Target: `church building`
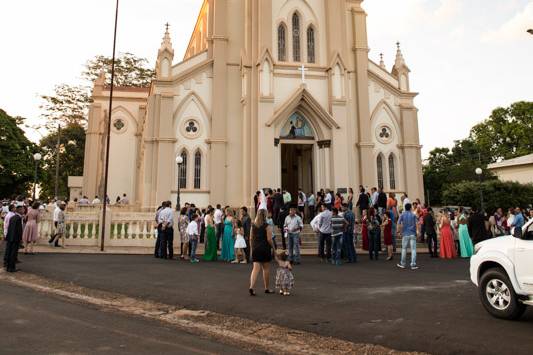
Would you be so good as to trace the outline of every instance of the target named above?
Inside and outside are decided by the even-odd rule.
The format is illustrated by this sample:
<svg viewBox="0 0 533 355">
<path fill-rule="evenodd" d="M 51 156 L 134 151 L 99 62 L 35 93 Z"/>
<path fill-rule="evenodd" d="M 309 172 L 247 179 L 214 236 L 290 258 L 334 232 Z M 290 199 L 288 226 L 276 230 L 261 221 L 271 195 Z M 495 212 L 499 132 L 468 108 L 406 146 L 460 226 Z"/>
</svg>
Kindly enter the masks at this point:
<svg viewBox="0 0 533 355">
<path fill-rule="evenodd" d="M 125 192 L 132 203 L 142 208 L 152 208 L 164 200 L 176 200 L 179 184 L 182 202 L 192 202 L 199 206 L 218 203 L 234 206 L 252 206 L 254 193 L 261 188 L 283 188 L 294 193 L 299 188 L 308 193 L 327 188 L 345 193 L 350 188 L 381 186 L 386 192 L 407 193 L 412 199 L 424 197 L 417 110 L 413 102 L 417 94 L 410 90 L 409 71 L 399 46 L 393 67 L 389 70 L 381 59 L 380 64 L 369 60 L 366 20 L 367 15 L 360 0 L 205 0 L 203 4 L 183 60 L 176 63 L 168 26 L 157 54 L 156 77 L 149 88 L 115 87 L 111 125 L 109 192 L 111 200 Z M 87 196 L 102 195 L 107 112 L 110 89 L 101 77 L 95 82 L 87 132 L 82 192 Z M 178 166 L 175 159 L 182 156 L 183 163 Z"/>
</svg>

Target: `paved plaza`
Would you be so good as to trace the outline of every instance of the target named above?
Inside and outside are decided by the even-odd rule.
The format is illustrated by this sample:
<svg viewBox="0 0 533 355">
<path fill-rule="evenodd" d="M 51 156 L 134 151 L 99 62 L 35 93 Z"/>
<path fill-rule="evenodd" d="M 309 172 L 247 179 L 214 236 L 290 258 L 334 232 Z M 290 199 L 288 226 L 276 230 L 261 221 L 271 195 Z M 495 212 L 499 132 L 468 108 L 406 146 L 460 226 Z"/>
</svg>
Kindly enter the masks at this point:
<svg viewBox="0 0 533 355">
<path fill-rule="evenodd" d="M 347 340 L 356 343 L 369 343 L 382 345 L 396 350 L 421 351 L 437 354 L 493 354 L 502 353 L 527 354 L 533 346 L 533 313 L 530 309 L 520 321 L 511 322 L 494 319 L 487 314 L 480 304 L 475 287 L 469 281 L 467 260 L 444 261 L 421 255 L 419 259 L 420 271 L 398 270 L 394 262 L 378 261 L 370 262 L 366 256 L 360 256 L 357 264 L 337 267 L 325 264 L 313 257 L 305 257 L 301 266 L 295 268 L 296 285 L 290 298 L 260 293 L 254 299 L 247 294 L 250 265 L 232 265 L 221 262 L 193 264 L 185 262 L 160 260 L 147 256 L 46 254 L 33 256 L 22 255 L 20 267 L 24 272 L 89 288 L 117 293 L 137 298 L 199 310 L 207 310 Z"/>
</svg>

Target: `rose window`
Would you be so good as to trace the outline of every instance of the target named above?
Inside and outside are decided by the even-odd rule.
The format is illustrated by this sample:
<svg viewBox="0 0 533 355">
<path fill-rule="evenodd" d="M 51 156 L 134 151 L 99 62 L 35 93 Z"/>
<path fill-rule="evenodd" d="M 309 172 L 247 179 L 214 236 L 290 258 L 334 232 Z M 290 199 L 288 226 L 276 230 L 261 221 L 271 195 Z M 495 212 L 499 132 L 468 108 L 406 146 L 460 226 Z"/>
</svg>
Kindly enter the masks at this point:
<svg viewBox="0 0 533 355">
<path fill-rule="evenodd" d="M 197 133 L 198 131 L 198 127 L 195 121 L 189 121 L 185 129 L 187 133 L 192 135 Z"/>
<path fill-rule="evenodd" d="M 114 128 L 118 131 L 121 131 L 125 126 L 125 124 L 123 120 L 121 119 L 116 119 L 113 124 Z"/>
</svg>

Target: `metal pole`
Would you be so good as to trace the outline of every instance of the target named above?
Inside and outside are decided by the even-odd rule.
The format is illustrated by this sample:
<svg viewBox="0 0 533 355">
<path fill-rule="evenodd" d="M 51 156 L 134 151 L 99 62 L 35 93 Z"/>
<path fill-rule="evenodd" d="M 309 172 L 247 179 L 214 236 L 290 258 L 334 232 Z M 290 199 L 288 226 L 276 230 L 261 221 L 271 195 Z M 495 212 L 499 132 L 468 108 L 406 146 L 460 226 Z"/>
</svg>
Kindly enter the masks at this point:
<svg viewBox="0 0 533 355">
<path fill-rule="evenodd" d="M 110 149 L 110 141 L 111 119 L 112 110 L 113 94 L 114 85 L 115 67 L 116 38 L 117 36 L 118 13 L 119 5 L 119 0 L 116 0 L 115 22 L 114 27 L 113 53 L 112 55 L 111 78 L 111 82 L 109 102 L 108 113 L 106 145 L 105 167 L 104 174 L 104 199 L 103 203 L 102 214 L 101 243 L 100 247 L 101 251 L 104 251 L 104 245 L 106 222 L 106 218 L 108 186 L 109 165 Z"/>
<path fill-rule="evenodd" d="M 34 159 L 35 163 L 34 177 L 34 181 L 33 192 L 32 201 L 35 202 L 36 198 L 36 191 L 37 177 L 38 161 Z"/>
<path fill-rule="evenodd" d="M 484 202 L 482 186 L 482 178 L 480 174 L 479 176 L 480 194 L 480 200 L 481 208 L 481 212 L 484 212 Z"/>
<path fill-rule="evenodd" d="M 60 147 L 61 131 L 61 127 L 59 123 L 58 125 L 57 139 L 56 150 L 56 161 L 55 182 L 55 199 L 58 200 L 59 198 L 59 174 L 60 154 Z"/>
<path fill-rule="evenodd" d="M 180 178 L 180 174 L 181 164 L 178 164 L 178 183 L 177 196 L 177 200 L 176 209 L 179 213 L 180 209 L 180 184 L 181 186 Z"/>
</svg>

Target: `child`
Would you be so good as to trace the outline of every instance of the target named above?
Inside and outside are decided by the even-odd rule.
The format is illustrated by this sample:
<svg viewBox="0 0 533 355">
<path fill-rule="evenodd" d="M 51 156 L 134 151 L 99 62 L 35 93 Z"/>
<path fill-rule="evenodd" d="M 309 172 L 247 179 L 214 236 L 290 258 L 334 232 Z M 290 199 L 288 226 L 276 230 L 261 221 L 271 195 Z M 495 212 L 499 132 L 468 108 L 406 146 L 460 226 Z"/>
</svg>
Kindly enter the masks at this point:
<svg viewBox="0 0 533 355">
<path fill-rule="evenodd" d="M 187 230 L 186 230 L 190 246 L 191 257 L 190 258 L 191 263 L 198 263 L 199 259 L 196 256 L 196 251 L 199 239 L 200 232 L 199 227 L 199 216 L 196 214 L 194 214 L 191 221 L 187 227 Z"/>
<path fill-rule="evenodd" d="M 276 250 L 276 260 L 279 266 L 276 275 L 276 288 L 278 288 L 281 295 L 287 296 L 290 295 L 290 291 L 294 285 L 294 277 L 291 271 L 292 267 L 288 259 L 287 254 L 285 250 Z"/>
<path fill-rule="evenodd" d="M 239 220 L 236 221 L 236 226 L 235 230 L 236 238 L 234 246 L 235 250 L 235 260 L 231 262 L 235 264 L 236 264 L 240 262 L 242 264 L 246 264 L 247 263 L 244 251 L 246 247 L 246 242 L 244 238 L 243 233 L 242 222 Z M 240 260 L 242 257 L 242 261 Z"/>
</svg>

